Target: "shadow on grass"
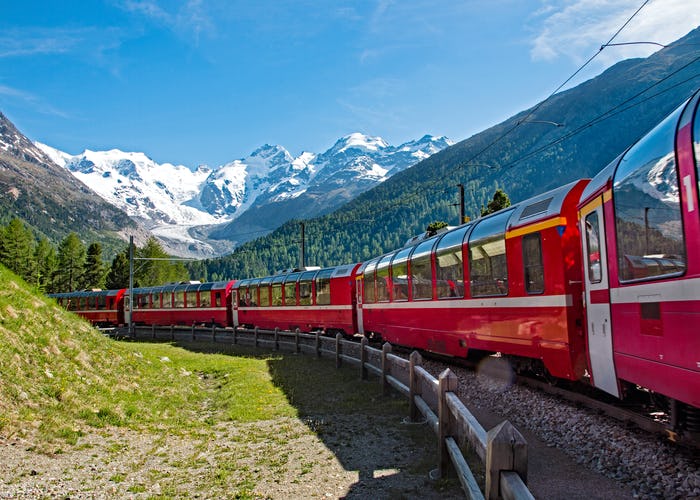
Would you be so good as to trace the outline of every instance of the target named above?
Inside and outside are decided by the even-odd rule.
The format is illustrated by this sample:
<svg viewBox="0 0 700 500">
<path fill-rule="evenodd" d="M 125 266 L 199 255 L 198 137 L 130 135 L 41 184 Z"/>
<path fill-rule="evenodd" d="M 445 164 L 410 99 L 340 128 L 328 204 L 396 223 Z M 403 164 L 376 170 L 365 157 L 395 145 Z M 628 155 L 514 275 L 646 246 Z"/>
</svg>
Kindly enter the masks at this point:
<svg viewBox="0 0 700 500">
<path fill-rule="evenodd" d="M 281 389 L 289 402 L 296 410 L 299 418 L 323 443 L 333 454 L 344 469 L 357 474 L 357 481 L 343 494 L 343 498 L 458 498 L 464 496 L 457 479 L 433 481 L 428 474 L 437 467 L 437 439 L 426 423 L 408 423 L 408 401 L 396 392 L 383 396 L 377 376 L 361 381 L 359 368 L 347 366 L 336 369 L 334 360 L 307 354 L 297 354 L 216 343 L 196 341 L 192 342 L 175 342 L 176 346 L 199 352 L 228 354 L 266 360 L 273 384 Z M 303 476 L 305 481 L 319 479 L 312 474 Z"/>
</svg>

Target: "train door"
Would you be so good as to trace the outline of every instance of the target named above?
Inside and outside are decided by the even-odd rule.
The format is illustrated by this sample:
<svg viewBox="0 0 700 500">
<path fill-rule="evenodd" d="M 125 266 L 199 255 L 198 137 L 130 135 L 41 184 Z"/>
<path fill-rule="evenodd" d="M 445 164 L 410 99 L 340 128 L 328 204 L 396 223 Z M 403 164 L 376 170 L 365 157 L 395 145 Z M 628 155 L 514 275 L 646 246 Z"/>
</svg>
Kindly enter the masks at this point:
<svg viewBox="0 0 700 500">
<path fill-rule="evenodd" d="M 363 292 L 363 274 L 359 273 L 356 277 L 356 285 L 355 289 L 356 297 L 356 303 L 355 307 L 356 311 L 357 327 L 357 332 L 362 335 L 365 334 L 363 322 L 363 302 L 362 298 Z"/>
<path fill-rule="evenodd" d="M 581 228 L 584 262 L 585 304 L 586 308 L 589 367 L 594 386 L 619 398 L 619 391 L 614 363 L 611 321 L 610 295 L 605 234 L 605 223 L 603 215 L 603 195 L 581 209 Z"/>
<path fill-rule="evenodd" d="M 232 289 L 230 295 L 231 318 L 233 327 L 236 328 L 239 326 L 239 319 L 238 308 L 239 304 L 238 297 L 238 289 Z"/>
</svg>

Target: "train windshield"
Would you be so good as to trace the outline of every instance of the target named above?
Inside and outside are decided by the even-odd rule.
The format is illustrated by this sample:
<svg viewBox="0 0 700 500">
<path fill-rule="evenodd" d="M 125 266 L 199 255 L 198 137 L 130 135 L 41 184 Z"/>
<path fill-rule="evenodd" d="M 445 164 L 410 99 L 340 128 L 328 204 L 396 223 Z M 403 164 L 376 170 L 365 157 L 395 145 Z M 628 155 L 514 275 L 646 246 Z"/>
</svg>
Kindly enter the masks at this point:
<svg viewBox="0 0 700 500">
<path fill-rule="evenodd" d="M 618 261 L 619 277 L 621 281 L 634 281 L 684 273 L 686 266 L 686 259 L 675 152 L 675 132 L 681 110 L 680 107 L 632 147 L 623 157 L 615 173 L 613 184 L 613 201 L 615 209 L 615 225 L 618 249 Z"/>
</svg>

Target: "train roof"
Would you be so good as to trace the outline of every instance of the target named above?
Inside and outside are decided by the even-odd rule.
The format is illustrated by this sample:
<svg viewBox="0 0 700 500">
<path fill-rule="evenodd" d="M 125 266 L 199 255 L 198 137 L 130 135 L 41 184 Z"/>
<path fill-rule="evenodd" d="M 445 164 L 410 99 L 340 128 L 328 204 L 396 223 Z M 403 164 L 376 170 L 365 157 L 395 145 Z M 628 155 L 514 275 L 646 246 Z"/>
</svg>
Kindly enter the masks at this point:
<svg viewBox="0 0 700 500">
<path fill-rule="evenodd" d="M 507 225 L 507 230 L 509 231 L 515 228 L 527 225 L 555 217 L 562 213 L 568 195 L 575 189 L 589 182 L 588 179 L 575 181 L 547 192 L 528 199 L 514 206 Z M 579 200 L 577 199 L 574 204 Z"/>
<path fill-rule="evenodd" d="M 107 296 L 115 296 L 119 295 L 119 293 L 124 291 L 124 289 L 110 289 L 108 290 L 78 290 L 70 292 L 64 292 L 48 294 L 47 296 L 53 298 L 61 298 L 84 297 Z"/>
<path fill-rule="evenodd" d="M 318 277 L 330 278 L 345 277 L 351 276 L 353 272 L 360 264 L 355 263 L 323 268 L 313 266 L 300 269 L 290 269 L 285 271 L 281 271 L 273 275 L 266 276 L 259 278 L 250 278 L 238 281 L 234 284 L 234 288 L 260 283 L 266 285 L 272 283 L 285 283 L 295 281 L 312 279 Z"/>
</svg>

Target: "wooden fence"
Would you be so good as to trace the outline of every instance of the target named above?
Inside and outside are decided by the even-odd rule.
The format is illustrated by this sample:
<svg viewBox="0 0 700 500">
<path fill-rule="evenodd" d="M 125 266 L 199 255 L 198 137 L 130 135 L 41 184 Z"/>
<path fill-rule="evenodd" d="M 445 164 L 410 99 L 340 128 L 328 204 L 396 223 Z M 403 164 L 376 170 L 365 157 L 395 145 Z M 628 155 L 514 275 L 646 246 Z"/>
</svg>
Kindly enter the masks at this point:
<svg viewBox="0 0 700 500">
<path fill-rule="evenodd" d="M 506 420 L 487 432 L 456 395 L 457 377 L 448 368 L 436 379 L 421 366 L 422 358 L 418 352 L 413 352 L 408 360 L 393 354 L 390 343 L 385 343 L 380 350 L 369 346 L 366 337 L 359 342 L 345 339 L 339 334 L 334 338 L 317 333 L 313 334 L 276 330 L 184 327 L 143 327 L 135 326 L 132 335 L 136 338 L 167 340 L 207 341 L 254 346 L 299 353 L 307 353 L 334 358 L 338 368 L 344 363 L 358 367 L 361 379 L 367 379 L 371 373 L 379 377 L 384 393 L 395 390 L 409 399 L 409 416 L 412 421 L 425 420 L 438 439 L 438 478 L 456 473 L 468 499 L 530 499 L 534 498 L 526 486 L 527 474 L 527 443 L 519 432 Z M 483 493 L 465 459 L 461 449 L 469 446 L 484 465 L 485 485 Z"/>
</svg>

